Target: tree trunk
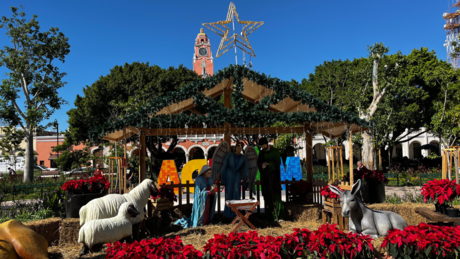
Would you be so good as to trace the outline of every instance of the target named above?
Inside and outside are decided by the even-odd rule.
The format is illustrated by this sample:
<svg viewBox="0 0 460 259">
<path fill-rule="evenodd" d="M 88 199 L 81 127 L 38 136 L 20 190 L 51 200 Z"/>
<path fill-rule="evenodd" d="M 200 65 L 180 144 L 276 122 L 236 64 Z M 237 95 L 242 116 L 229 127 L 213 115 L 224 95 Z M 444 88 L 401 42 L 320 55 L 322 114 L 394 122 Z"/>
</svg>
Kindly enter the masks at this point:
<svg viewBox="0 0 460 259">
<path fill-rule="evenodd" d="M 26 141 L 25 160 L 24 175 L 23 180 L 24 182 L 29 181 L 33 181 L 34 175 L 34 156 L 33 139 L 33 135 L 32 131 L 29 131 L 28 135 L 26 132 Z"/>
<path fill-rule="evenodd" d="M 376 164 L 374 161 L 374 155 L 375 151 L 373 143 L 373 137 L 366 132 L 362 134 L 363 139 L 362 154 L 363 164 L 370 170 L 376 170 Z"/>
</svg>

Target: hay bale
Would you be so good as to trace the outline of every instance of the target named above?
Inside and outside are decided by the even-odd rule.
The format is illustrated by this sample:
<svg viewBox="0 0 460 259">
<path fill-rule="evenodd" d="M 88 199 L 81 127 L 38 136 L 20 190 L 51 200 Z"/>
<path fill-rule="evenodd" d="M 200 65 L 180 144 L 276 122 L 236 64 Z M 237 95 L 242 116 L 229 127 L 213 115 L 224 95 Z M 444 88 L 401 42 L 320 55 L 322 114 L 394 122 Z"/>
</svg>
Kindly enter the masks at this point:
<svg viewBox="0 0 460 259">
<path fill-rule="evenodd" d="M 286 214 L 286 220 L 295 221 L 318 221 L 318 223 L 321 219 L 321 205 L 317 204 L 299 204 L 292 202 L 287 202 L 289 203 L 284 203 L 284 206 Z"/>
<path fill-rule="evenodd" d="M 24 223 L 24 225 L 41 235 L 47 240 L 49 246 L 57 245 L 59 241 L 60 235 L 59 228 L 60 230 L 61 221 L 63 221 L 59 218 L 51 218 L 47 219 L 28 222 Z"/>
<path fill-rule="evenodd" d="M 369 208 L 376 210 L 390 211 L 398 214 L 404 218 L 409 225 L 418 225 L 423 222 L 427 222 L 425 218 L 415 212 L 415 209 L 418 207 L 429 208 L 434 210 L 435 208 L 432 203 L 405 203 L 399 204 L 385 203 L 380 204 L 376 204 L 368 205 Z M 460 208 L 460 206 L 453 206 L 457 208 Z"/>
<path fill-rule="evenodd" d="M 65 218 L 67 219 L 63 219 L 61 225 L 59 242 L 59 246 L 68 245 L 74 245 L 78 244 L 78 236 L 80 228 L 80 220 L 77 218 Z"/>
</svg>

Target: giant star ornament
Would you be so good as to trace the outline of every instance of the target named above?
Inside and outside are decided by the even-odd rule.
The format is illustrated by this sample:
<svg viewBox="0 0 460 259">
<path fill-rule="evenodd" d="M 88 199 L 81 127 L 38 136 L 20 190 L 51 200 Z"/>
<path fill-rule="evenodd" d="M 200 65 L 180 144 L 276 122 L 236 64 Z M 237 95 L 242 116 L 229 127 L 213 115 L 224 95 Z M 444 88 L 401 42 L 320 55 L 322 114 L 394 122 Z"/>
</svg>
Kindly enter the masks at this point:
<svg viewBox="0 0 460 259">
<path fill-rule="evenodd" d="M 216 56 L 218 58 L 233 47 L 235 46 L 239 48 L 244 52 L 248 54 L 253 57 L 255 57 L 255 54 L 248 40 L 247 36 L 253 32 L 262 25 L 265 24 L 262 22 L 240 21 L 235 5 L 231 2 L 228 10 L 227 17 L 225 21 L 220 21 L 212 23 L 204 23 L 203 25 L 217 34 L 222 37 Z M 239 24 L 245 24 L 242 30 L 241 36 L 235 33 L 230 37 L 228 37 L 229 33 L 229 29 L 226 25 L 233 22 L 233 17 L 235 16 Z M 222 28 L 218 26 L 224 27 Z"/>
</svg>

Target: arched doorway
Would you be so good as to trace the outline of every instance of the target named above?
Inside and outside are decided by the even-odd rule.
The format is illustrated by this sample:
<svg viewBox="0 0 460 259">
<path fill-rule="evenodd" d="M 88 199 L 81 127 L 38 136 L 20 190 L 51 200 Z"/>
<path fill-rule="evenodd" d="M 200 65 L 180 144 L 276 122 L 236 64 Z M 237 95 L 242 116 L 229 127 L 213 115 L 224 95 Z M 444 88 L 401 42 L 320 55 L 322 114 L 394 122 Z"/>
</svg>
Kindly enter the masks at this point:
<svg viewBox="0 0 460 259">
<path fill-rule="evenodd" d="M 429 154 L 433 152 L 434 153 L 438 155 L 439 156 L 441 156 L 441 151 L 440 146 L 438 141 L 431 141 L 429 144 L 436 146 L 436 148 L 433 148 L 429 150 Z"/>
<path fill-rule="evenodd" d="M 409 147 L 409 158 L 412 159 L 418 159 L 422 158 L 421 148 L 421 143 L 417 141 L 415 141 L 411 143 Z"/>
<path fill-rule="evenodd" d="M 205 159 L 204 151 L 201 147 L 197 146 L 193 147 L 192 146 L 189 150 L 189 160 L 201 159 Z"/>
<path fill-rule="evenodd" d="M 207 151 L 207 157 L 208 159 L 212 159 L 212 158 L 217 147 L 218 146 L 212 146 L 208 148 Z"/>
<path fill-rule="evenodd" d="M 321 143 L 317 143 L 319 144 L 314 145 L 313 150 L 313 158 L 314 164 L 323 165 L 325 166 L 327 162 L 326 161 L 326 150 L 325 146 Z"/>
<path fill-rule="evenodd" d="M 396 158 L 402 159 L 403 155 L 403 148 L 401 144 L 400 143 L 395 146 L 394 145 L 393 153 L 393 157 Z"/>
</svg>

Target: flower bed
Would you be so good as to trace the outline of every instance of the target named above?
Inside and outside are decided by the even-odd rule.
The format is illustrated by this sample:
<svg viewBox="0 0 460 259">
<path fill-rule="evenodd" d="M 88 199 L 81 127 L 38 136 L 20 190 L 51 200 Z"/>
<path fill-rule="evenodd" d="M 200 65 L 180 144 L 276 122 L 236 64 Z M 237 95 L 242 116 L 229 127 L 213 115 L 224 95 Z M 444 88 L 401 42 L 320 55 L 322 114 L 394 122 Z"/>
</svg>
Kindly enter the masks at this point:
<svg viewBox="0 0 460 259">
<path fill-rule="evenodd" d="M 139 243 L 135 242 L 131 244 L 122 244 L 118 242 L 108 245 L 106 258 L 202 258 L 229 258 L 233 259 L 242 258 L 305 258 L 309 257 L 336 258 L 373 258 L 374 255 L 372 241 L 371 237 L 348 233 L 338 230 L 335 225 L 326 224 L 321 226 L 318 230 L 311 232 L 306 229 L 294 229 L 294 233 L 276 237 L 270 236 L 259 236 L 256 231 L 249 231 L 245 233 L 233 233 L 217 235 L 207 241 L 202 253 L 190 245 L 184 246 L 181 240 L 178 236 L 174 239 L 158 239 L 144 240 Z"/>
<path fill-rule="evenodd" d="M 136 241 L 130 244 L 126 243 L 120 243 L 119 241 L 112 244 L 107 244 L 106 258 L 132 259 L 153 258 L 163 258 L 186 259 L 201 258 L 203 257 L 203 253 L 197 250 L 191 245 L 184 246 L 179 236 L 174 239 L 162 238 L 146 240 Z"/>
<path fill-rule="evenodd" d="M 384 240 L 381 247 L 386 249 L 388 255 L 390 255 L 394 258 L 457 258 L 460 251 L 460 226 L 453 227 L 429 225 L 425 223 L 421 223 L 419 226 L 409 226 L 403 230 L 391 230 Z"/>
</svg>

